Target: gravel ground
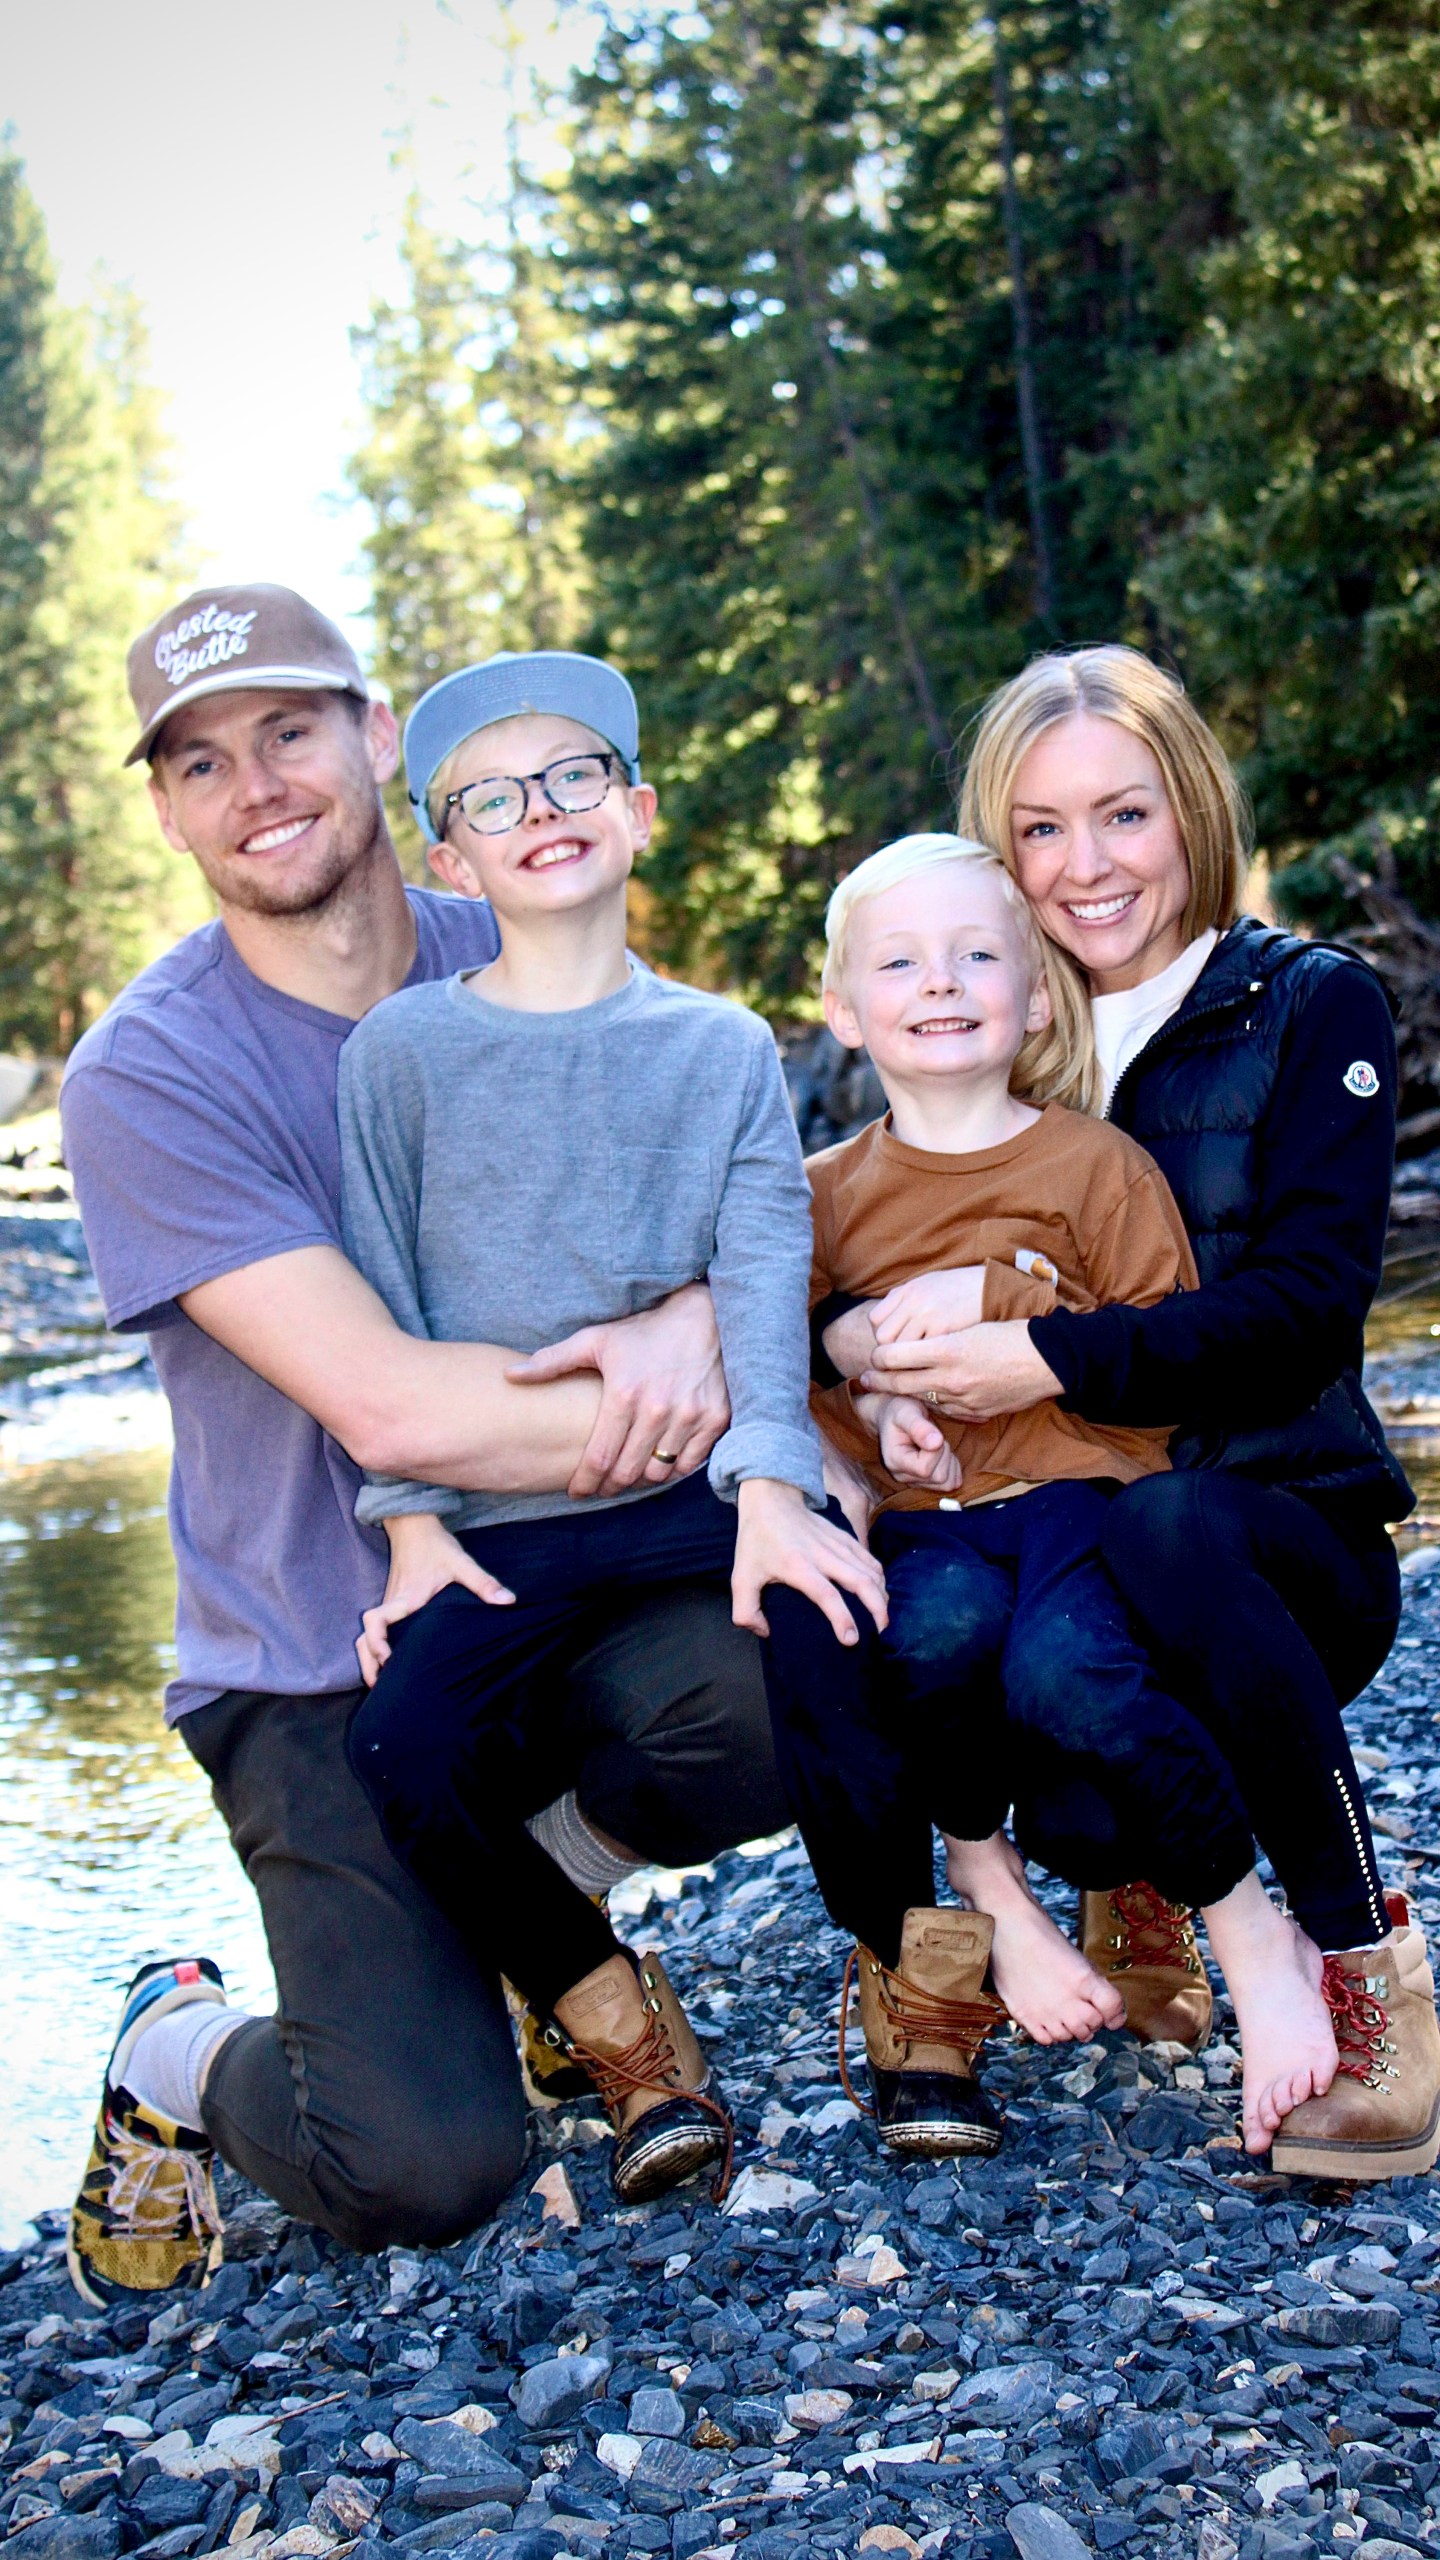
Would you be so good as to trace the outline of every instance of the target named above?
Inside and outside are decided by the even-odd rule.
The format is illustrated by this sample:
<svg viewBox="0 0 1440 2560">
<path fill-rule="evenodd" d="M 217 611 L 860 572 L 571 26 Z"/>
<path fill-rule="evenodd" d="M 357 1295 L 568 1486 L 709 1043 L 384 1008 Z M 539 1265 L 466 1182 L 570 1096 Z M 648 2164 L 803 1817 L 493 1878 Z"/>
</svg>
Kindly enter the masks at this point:
<svg viewBox="0 0 1440 2560">
<path fill-rule="evenodd" d="M 1002 2154 L 974 2167 L 895 2168 L 840 2093 L 832 2061 L 842 1943 L 824 1921 L 799 1847 L 782 1840 L 693 1876 L 657 1879 L 629 1934 L 662 1950 L 738 2104 L 740 2175 L 724 2212 L 694 2189 L 637 2212 L 610 2204 L 607 2136 L 581 2116 L 536 2118 L 531 2160 L 499 2221 L 454 2249 L 351 2256 L 227 2177 L 228 2262 L 207 2288 L 95 2319 L 65 2276 L 58 2214 L 41 2217 L 37 2245 L 0 2263 L 0 2531 L 26 2560 L 202 2555 L 462 2552 L 465 2560 L 538 2560 L 561 2551 L 695 2555 L 748 2543 L 750 2560 L 865 2550 L 1076 2560 L 1080 2552 L 1183 2548 L 1188 2560 L 1300 2560 L 1365 2544 L 1376 2560 L 1440 2544 L 1434 2423 L 1440 2403 L 1440 2191 L 1427 2179 L 1352 2190 L 1282 2180 L 1238 2150 L 1228 2012 L 1202 2059 L 1117 2038 L 1045 2055 L 1017 2038 L 994 2049 L 987 2076 L 1008 2111 Z M 1433 1745 L 1440 1632 L 1440 1550 L 1411 1559 L 1405 1628 L 1387 1671 L 1353 1712 L 1392 1880 L 1408 1885 L 1434 1929 L 1440 1766 Z"/>
</svg>

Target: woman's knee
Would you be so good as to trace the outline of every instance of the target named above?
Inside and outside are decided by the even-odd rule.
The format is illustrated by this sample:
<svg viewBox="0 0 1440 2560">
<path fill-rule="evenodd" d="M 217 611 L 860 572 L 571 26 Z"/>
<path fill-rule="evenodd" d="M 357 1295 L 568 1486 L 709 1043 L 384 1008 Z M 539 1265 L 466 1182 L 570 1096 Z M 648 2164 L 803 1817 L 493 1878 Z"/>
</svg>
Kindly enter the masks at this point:
<svg viewBox="0 0 1440 2560">
<path fill-rule="evenodd" d="M 897 1557 L 886 1567 L 891 1621 L 881 1640 L 886 1659 L 911 1695 L 924 1696 L 939 1688 L 965 1686 L 996 1671 L 1010 1625 L 1014 1602 L 1004 1578 L 964 1551 L 942 1556 L 923 1551 Z"/>
</svg>

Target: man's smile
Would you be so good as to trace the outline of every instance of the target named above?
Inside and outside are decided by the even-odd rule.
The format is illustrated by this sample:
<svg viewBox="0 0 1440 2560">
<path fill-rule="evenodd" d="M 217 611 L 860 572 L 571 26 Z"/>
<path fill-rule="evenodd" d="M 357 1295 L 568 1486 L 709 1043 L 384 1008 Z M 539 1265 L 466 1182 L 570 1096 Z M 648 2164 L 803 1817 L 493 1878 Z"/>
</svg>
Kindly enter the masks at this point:
<svg viewBox="0 0 1440 2560">
<path fill-rule="evenodd" d="M 316 813 L 308 813 L 275 824 L 242 840 L 238 849 L 245 855 L 264 854 L 281 849 L 297 839 L 316 821 Z"/>
</svg>

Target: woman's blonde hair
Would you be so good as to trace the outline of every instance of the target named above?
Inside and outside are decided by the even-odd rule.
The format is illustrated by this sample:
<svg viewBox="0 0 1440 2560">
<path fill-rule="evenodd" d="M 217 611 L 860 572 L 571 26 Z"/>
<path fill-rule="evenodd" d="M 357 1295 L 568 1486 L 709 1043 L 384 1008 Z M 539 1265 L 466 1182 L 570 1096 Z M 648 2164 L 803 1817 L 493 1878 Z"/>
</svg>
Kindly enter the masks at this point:
<svg viewBox="0 0 1440 2560">
<path fill-rule="evenodd" d="M 994 872 L 1016 920 L 1039 982 L 1042 978 L 1050 996 L 1052 1020 L 1043 1030 L 1028 1034 L 1017 1054 L 1009 1088 L 1019 1098 L 1042 1106 L 1054 1100 L 1075 1109 L 1093 1109 L 1099 1087 L 1088 996 L 1079 968 L 1041 931 L 1007 864 L 990 845 L 962 835 L 933 833 L 903 837 L 869 856 L 839 882 L 828 903 L 825 917 L 826 951 L 821 988 L 843 994 L 855 910 L 864 902 L 889 891 L 909 878 L 947 864 L 965 864 Z"/>
<path fill-rule="evenodd" d="M 1132 647 L 1110 644 L 1042 655 L 991 697 L 979 719 L 960 791 L 959 825 L 1000 848 L 1008 868 L 1015 869 L 1011 813 L 1019 769 L 1030 748 L 1050 727 L 1081 712 L 1112 721 L 1141 740 L 1158 762 L 1190 873 L 1190 897 L 1182 924 L 1187 944 L 1204 931 L 1229 927 L 1240 911 L 1252 845 L 1251 817 L 1244 791 L 1220 743 L 1192 705 L 1179 681 Z"/>
</svg>

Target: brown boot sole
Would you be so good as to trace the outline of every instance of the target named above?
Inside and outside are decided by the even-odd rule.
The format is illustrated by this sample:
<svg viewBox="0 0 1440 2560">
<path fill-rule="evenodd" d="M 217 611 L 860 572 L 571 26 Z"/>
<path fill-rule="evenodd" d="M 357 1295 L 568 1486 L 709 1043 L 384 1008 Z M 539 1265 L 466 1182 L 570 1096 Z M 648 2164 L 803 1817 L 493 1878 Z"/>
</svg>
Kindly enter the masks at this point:
<svg viewBox="0 0 1440 2560">
<path fill-rule="evenodd" d="M 1428 2126 L 1421 2136 L 1407 2140 L 1364 2146 L 1320 2139 L 1287 2141 L 1282 2130 L 1271 2145 L 1271 2161 L 1275 2171 L 1287 2175 L 1350 2181 L 1383 2180 L 1428 2172 L 1440 2157 L 1440 2093 L 1436 2097 Z"/>
</svg>

